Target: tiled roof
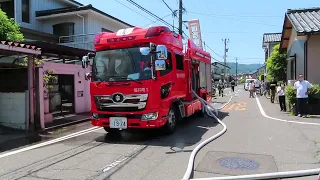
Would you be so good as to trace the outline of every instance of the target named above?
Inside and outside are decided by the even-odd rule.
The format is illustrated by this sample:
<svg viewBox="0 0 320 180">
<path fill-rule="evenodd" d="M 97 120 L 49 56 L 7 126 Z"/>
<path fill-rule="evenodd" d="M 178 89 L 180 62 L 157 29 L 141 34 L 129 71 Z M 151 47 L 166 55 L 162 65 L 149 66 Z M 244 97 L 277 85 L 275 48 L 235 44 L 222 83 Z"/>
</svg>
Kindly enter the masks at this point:
<svg viewBox="0 0 320 180">
<path fill-rule="evenodd" d="M 318 8 L 299 9 L 293 9 L 295 10 L 288 9 L 286 15 L 292 24 L 292 25 L 297 32 L 300 33 L 320 33 L 320 7 L 316 7 Z"/>
<path fill-rule="evenodd" d="M 281 41 L 281 37 L 282 33 L 267 33 L 263 34 L 263 41 L 264 43 L 279 42 Z"/>
<path fill-rule="evenodd" d="M 6 45 L 10 47 L 14 47 L 28 49 L 37 51 L 41 51 L 41 48 L 37 48 L 36 46 L 25 44 L 16 42 L 4 41 L 0 41 L 1 42 L 0 44 L 2 45 Z"/>
</svg>

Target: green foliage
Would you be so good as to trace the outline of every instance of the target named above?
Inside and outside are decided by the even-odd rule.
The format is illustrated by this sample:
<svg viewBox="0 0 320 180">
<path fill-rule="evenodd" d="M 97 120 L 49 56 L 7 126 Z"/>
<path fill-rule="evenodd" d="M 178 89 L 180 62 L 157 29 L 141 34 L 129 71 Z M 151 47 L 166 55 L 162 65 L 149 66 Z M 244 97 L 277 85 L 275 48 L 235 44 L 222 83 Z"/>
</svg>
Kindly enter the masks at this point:
<svg viewBox="0 0 320 180">
<path fill-rule="evenodd" d="M 285 92 L 286 99 L 289 104 L 292 105 L 296 104 L 296 91 L 292 85 L 290 85 L 286 87 Z"/>
<path fill-rule="evenodd" d="M 54 70 L 50 69 L 46 71 L 45 70 L 45 75 L 43 77 L 43 86 L 48 90 L 53 88 L 52 83 L 52 82 L 57 80 L 57 77 L 51 74 L 55 73 L 54 72 Z"/>
<path fill-rule="evenodd" d="M 35 66 L 40 67 L 43 65 L 44 61 L 44 60 L 36 58 L 33 58 L 33 59 Z M 25 57 L 22 62 L 21 61 L 18 65 L 27 67 L 28 65 L 28 57 Z"/>
<path fill-rule="evenodd" d="M 280 53 L 280 44 L 274 46 L 273 51 L 271 54 L 271 55 L 267 60 L 266 64 L 268 71 L 268 77 L 269 81 L 273 77 L 278 81 L 282 80 L 286 80 L 286 71 L 287 67 L 286 54 L 282 53 Z"/>
<path fill-rule="evenodd" d="M 246 79 L 247 78 L 242 78 L 240 81 L 240 83 L 245 83 Z"/>
<path fill-rule="evenodd" d="M 264 81 L 264 73 L 262 73 L 259 77 L 258 79 L 261 81 Z"/>
<path fill-rule="evenodd" d="M 54 71 L 55 70 L 49 69 L 44 72 L 43 81 L 43 87 L 45 87 L 47 91 L 48 90 L 49 90 L 53 88 L 52 83 L 52 82 L 57 80 L 57 77 L 53 75 Z M 39 67 L 43 66 L 44 60 L 36 58 L 33 58 L 34 64 L 38 67 Z M 25 57 L 22 62 L 19 63 L 20 67 L 21 66 L 27 67 L 28 65 L 28 57 Z"/>
<path fill-rule="evenodd" d="M 320 102 L 320 86 L 316 84 L 313 84 L 313 88 L 311 92 L 308 97 L 308 100 L 309 104 L 315 104 Z M 289 104 L 292 105 L 296 104 L 296 91 L 292 85 L 288 85 L 285 92 L 286 99 Z"/>
<path fill-rule="evenodd" d="M 23 35 L 20 31 L 20 28 L 13 18 L 8 18 L 5 12 L 3 12 L 0 8 L 0 40 L 4 40 L 16 42 L 19 42 L 23 41 Z"/>
</svg>

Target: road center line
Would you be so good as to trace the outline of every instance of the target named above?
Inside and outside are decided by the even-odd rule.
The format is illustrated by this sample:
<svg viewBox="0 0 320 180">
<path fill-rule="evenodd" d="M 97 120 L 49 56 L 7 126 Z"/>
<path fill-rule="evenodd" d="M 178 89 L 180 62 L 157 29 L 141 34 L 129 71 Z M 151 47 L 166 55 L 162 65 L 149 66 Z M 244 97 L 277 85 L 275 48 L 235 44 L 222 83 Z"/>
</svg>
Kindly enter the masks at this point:
<svg viewBox="0 0 320 180">
<path fill-rule="evenodd" d="M 91 128 L 74 133 L 61 137 L 54 139 L 41 143 L 30 146 L 20 149 L 9 152 L 2 154 L 0 154 L 0 159 L 2 158 L 16 154 L 27 151 L 41 147 L 42 147 L 59 142 L 69 139 L 86 134 L 91 132 L 96 131 L 103 128 L 97 127 L 93 127 Z"/>
<path fill-rule="evenodd" d="M 266 114 L 261 104 L 259 99 L 256 97 L 255 96 L 257 104 L 262 115 L 263 116 L 269 119 L 276 120 L 276 121 L 280 121 L 290 123 L 300 124 L 307 125 L 315 125 L 320 126 L 320 123 L 312 123 L 308 122 L 292 121 L 286 120 L 278 118 L 271 117 Z"/>
</svg>

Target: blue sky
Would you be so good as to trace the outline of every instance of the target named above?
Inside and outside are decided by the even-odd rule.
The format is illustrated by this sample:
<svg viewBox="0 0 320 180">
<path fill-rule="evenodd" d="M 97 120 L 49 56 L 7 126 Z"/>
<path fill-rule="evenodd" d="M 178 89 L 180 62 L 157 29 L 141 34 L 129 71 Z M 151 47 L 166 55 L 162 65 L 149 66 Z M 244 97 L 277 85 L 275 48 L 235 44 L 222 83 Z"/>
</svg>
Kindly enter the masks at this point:
<svg viewBox="0 0 320 180">
<path fill-rule="evenodd" d="M 271 0 L 267 1 L 253 0 L 182 0 L 187 13 L 183 14 L 183 20 L 198 19 L 200 20 L 202 38 L 210 48 L 218 54 L 215 54 L 207 48 L 213 57 L 221 61 L 222 59 L 224 46 L 222 40 L 224 38 L 229 38 L 229 50 L 227 57 L 227 62 L 235 62 L 235 57 L 238 57 L 238 63 L 248 64 L 253 63 L 264 63 L 264 52 L 262 48 L 262 33 L 281 32 L 285 13 L 287 9 L 318 7 L 320 5 L 319 0 Z M 86 5 L 91 4 L 95 7 L 107 13 L 135 26 L 145 27 L 151 25 L 163 25 L 147 14 L 137 8 L 125 0 L 77 0 Z M 173 23 L 173 19 L 169 12 L 171 12 L 161 0 L 135 0 L 135 2 L 157 15 L 164 18 L 168 23 Z M 164 0 L 173 10 L 178 10 L 178 0 Z M 174 20 L 176 28 L 178 20 L 176 17 Z M 184 27 L 184 31 L 188 34 L 188 32 Z"/>
</svg>

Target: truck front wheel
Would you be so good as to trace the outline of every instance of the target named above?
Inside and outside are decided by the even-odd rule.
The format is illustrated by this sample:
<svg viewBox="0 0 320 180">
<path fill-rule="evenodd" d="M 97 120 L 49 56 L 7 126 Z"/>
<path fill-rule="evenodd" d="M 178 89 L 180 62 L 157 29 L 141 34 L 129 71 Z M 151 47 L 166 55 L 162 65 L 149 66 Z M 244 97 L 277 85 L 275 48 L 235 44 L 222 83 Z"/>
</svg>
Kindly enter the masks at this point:
<svg viewBox="0 0 320 180">
<path fill-rule="evenodd" d="M 168 119 L 165 125 L 164 126 L 164 130 L 166 134 L 171 134 L 175 132 L 177 125 L 177 112 L 173 105 L 169 111 L 168 115 Z"/>
</svg>

